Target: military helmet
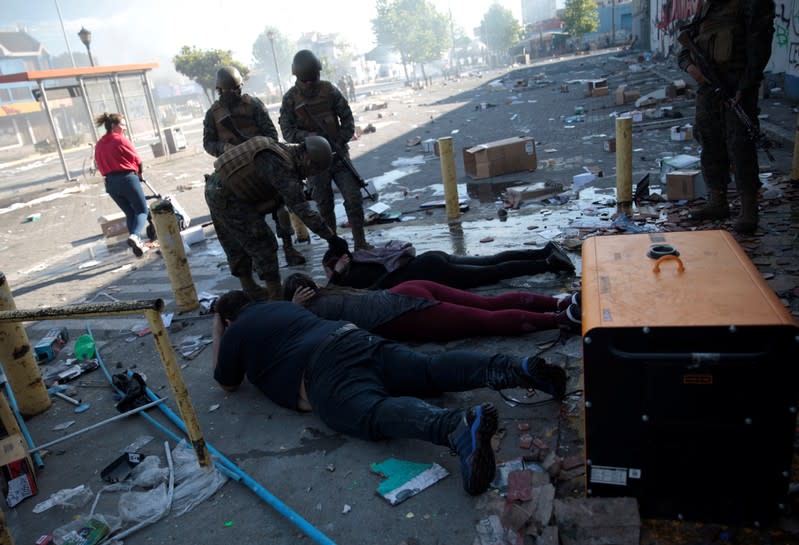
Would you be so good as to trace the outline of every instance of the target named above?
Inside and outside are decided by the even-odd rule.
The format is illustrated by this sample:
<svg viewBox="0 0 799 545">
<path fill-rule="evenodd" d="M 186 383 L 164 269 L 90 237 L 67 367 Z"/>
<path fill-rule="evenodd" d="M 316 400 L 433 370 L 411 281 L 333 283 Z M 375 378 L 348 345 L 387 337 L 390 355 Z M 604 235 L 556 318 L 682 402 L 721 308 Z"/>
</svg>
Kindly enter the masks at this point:
<svg viewBox="0 0 799 545">
<path fill-rule="evenodd" d="M 332 163 L 332 150 L 330 145 L 324 137 L 318 136 L 309 136 L 305 138 L 305 147 L 308 158 L 319 171 L 323 171 L 328 169 Z"/>
<path fill-rule="evenodd" d="M 296 53 L 292 62 L 292 74 L 302 81 L 311 81 L 317 79 L 322 68 L 321 62 L 315 54 L 311 50 L 304 49 Z"/>
<path fill-rule="evenodd" d="M 238 69 L 232 66 L 223 66 L 217 70 L 216 87 L 218 89 L 226 90 L 235 89 L 241 86 L 243 79 Z"/>
</svg>

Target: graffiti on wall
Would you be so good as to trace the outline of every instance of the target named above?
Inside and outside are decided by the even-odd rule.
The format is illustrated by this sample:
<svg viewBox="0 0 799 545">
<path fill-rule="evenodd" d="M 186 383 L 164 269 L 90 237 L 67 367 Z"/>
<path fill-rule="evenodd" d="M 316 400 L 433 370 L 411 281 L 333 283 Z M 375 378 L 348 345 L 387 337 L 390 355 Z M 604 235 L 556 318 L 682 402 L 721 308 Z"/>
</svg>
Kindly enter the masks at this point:
<svg viewBox="0 0 799 545">
<path fill-rule="evenodd" d="M 702 0 L 653 0 L 652 12 L 654 15 L 653 26 L 657 31 L 657 37 L 653 36 L 653 48 L 666 56 L 674 54 L 679 47 L 676 39 L 680 27 L 690 22 L 693 17 L 701 8 Z"/>
<path fill-rule="evenodd" d="M 793 75 L 799 75 L 799 0 L 776 0 L 775 4 L 776 10 L 774 24 L 775 30 L 772 51 L 772 62 L 770 68 L 776 72 L 783 72 Z"/>
</svg>

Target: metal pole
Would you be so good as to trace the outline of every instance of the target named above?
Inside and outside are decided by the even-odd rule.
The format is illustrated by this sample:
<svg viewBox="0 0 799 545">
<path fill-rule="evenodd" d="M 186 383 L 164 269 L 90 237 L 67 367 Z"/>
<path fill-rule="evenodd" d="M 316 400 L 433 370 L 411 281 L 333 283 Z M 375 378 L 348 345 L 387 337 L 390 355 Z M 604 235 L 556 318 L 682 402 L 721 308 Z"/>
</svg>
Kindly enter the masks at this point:
<svg viewBox="0 0 799 545">
<path fill-rule="evenodd" d="M 188 263 L 178 223 L 171 202 L 158 199 L 150 207 L 153 221 L 164 261 L 176 300 L 176 305 L 179 312 L 184 312 L 194 310 L 200 306 L 196 290 Z"/>
<path fill-rule="evenodd" d="M 616 122 L 616 189 L 617 213 L 632 216 L 632 117 L 617 117 Z"/>
<path fill-rule="evenodd" d="M 54 0 L 57 11 L 60 24 L 70 58 L 71 59 L 72 67 L 75 68 L 76 66 L 75 60 L 66 34 L 64 25 L 58 0 Z"/>
<path fill-rule="evenodd" d="M 4 366 L 9 385 L 13 390 L 18 401 L 20 412 L 27 416 L 32 416 L 43 412 L 51 406 L 52 402 L 48 394 L 40 370 L 34 357 L 34 352 L 22 324 L 22 319 L 0 322 L 0 361 Z M 13 311 L 17 308 L 4 273 L 0 272 L 0 315 L 7 314 L 3 311 Z"/>
<path fill-rule="evenodd" d="M 47 116 L 54 138 L 60 160 L 65 177 L 65 181 L 69 182 L 76 180 L 70 176 L 69 168 L 68 168 L 58 135 L 55 124 L 42 80 L 37 80 L 43 103 L 45 107 L 45 112 Z"/>
<path fill-rule="evenodd" d="M 269 38 L 276 72 L 276 76 L 278 81 L 279 91 L 282 98 L 283 92 L 281 79 L 276 56 L 274 44 L 274 37 L 270 36 Z"/>
<path fill-rule="evenodd" d="M 90 104 L 89 98 L 87 94 L 87 89 L 84 78 L 78 76 L 78 82 L 80 86 L 84 105 L 86 109 L 89 121 L 89 124 L 93 138 L 93 141 L 96 143 L 98 139 L 97 129 L 94 123 L 94 119 Z"/>
<path fill-rule="evenodd" d="M 122 112 L 126 120 L 131 121 L 127 111 L 126 102 L 124 94 L 121 83 L 119 79 L 118 74 L 114 73 L 113 78 L 114 86 L 118 94 Z M 132 143 L 135 143 L 132 127 L 130 124 L 128 124 L 127 133 L 128 138 L 130 139 Z"/>
<path fill-rule="evenodd" d="M 158 115 L 150 88 L 148 75 L 146 71 L 142 73 L 142 81 L 146 100 L 151 117 L 151 119 L 154 124 L 163 153 L 168 158 L 170 154 L 160 127 L 160 123 L 158 119 Z"/>
<path fill-rule="evenodd" d="M 185 425 L 191 443 L 197 455 L 199 464 L 203 467 L 210 465 L 211 461 L 206 444 L 199 426 L 199 422 L 195 411 L 188 394 L 176 357 L 165 328 L 160 313 L 153 311 L 147 311 L 146 314 L 150 328 L 158 350 L 178 407 L 182 419 Z"/>
<path fill-rule="evenodd" d="M 457 186 L 455 161 L 453 149 L 453 141 L 452 137 L 442 137 L 438 141 L 440 156 L 441 170 L 445 196 L 445 203 L 448 220 L 452 220 L 457 219 L 460 215 L 460 210 Z"/>
<path fill-rule="evenodd" d="M 30 453 L 34 453 L 87 432 L 113 422 L 127 417 L 131 415 L 135 414 L 159 404 L 166 400 L 164 398 L 160 398 L 156 400 L 131 410 L 99 422 L 87 427 L 51 441 L 37 446 L 29 450 Z"/>
</svg>

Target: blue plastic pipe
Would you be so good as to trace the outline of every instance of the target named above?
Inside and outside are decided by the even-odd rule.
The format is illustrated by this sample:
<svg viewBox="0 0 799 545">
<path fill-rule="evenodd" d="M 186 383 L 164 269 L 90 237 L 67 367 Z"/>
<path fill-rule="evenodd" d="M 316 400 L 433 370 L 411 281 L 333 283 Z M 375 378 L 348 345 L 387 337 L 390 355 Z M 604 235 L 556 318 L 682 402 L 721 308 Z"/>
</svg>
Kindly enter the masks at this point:
<svg viewBox="0 0 799 545">
<path fill-rule="evenodd" d="M 235 480 L 243 483 L 260 497 L 268 504 L 294 524 L 309 537 L 321 545 L 337 545 L 333 541 L 271 493 L 210 444 L 206 441 L 206 447 L 215 459 L 214 463 L 221 472 Z M 164 414 L 171 421 L 182 431 L 187 434 L 185 425 L 178 415 L 164 403 L 160 403 L 158 407 Z M 141 412 L 145 417 L 177 442 L 179 441 L 174 434 L 146 413 Z M 95 355 L 108 381 L 113 385 L 113 380 L 104 363 L 97 348 Z M 146 395 L 154 400 L 160 399 L 146 386 Z M 90 328 L 87 324 L 87 331 L 92 335 Z"/>
<path fill-rule="evenodd" d="M 35 445 L 23 418 L 21 414 L 12 389 L 6 378 L 2 364 L 0 364 L 0 374 L 2 374 L 3 385 L 11 408 L 14 413 L 18 423 L 19 427 L 28 446 L 29 450 L 33 450 Z M 45 465 L 40 453 L 37 451 L 32 453 L 32 458 L 38 469 L 42 469 Z"/>
</svg>

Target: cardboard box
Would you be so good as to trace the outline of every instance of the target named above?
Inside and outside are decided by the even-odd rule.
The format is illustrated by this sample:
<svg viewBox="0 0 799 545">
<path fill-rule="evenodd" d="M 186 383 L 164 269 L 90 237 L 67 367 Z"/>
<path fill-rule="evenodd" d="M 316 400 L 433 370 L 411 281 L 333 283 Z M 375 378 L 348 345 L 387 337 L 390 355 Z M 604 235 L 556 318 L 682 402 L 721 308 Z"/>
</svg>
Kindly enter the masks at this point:
<svg viewBox="0 0 799 545">
<path fill-rule="evenodd" d="M 466 174 L 474 179 L 486 178 L 519 171 L 535 171 L 537 166 L 537 158 L 535 148 L 535 140 L 531 137 L 514 137 L 482 144 L 469 148 L 464 148 L 463 153 L 464 166 Z"/>
<path fill-rule="evenodd" d="M 666 174 L 666 193 L 669 200 L 692 200 L 706 196 L 706 188 L 701 170 L 676 170 Z"/>
<path fill-rule="evenodd" d="M 588 85 L 587 96 L 594 97 L 605 96 L 609 96 L 609 89 L 607 79 L 600 79 L 588 81 Z"/>
<path fill-rule="evenodd" d="M 627 84 L 622 84 L 618 86 L 615 92 L 615 105 L 624 105 L 625 101 L 624 94 L 626 90 Z"/>
<path fill-rule="evenodd" d="M 604 142 L 604 150 L 607 152 L 611 152 L 615 153 L 616 149 L 616 138 L 614 137 L 615 138 L 610 138 Z"/>
<path fill-rule="evenodd" d="M 562 184 L 551 181 L 544 181 L 522 186 L 510 187 L 506 190 L 507 200 L 512 207 L 518 206 L 525 202 L 540 200 L 563 191 Z"/>
<path fill-rule="evenodd" d="M 98 217 L 98 223 L 100 223 L 102 232 L 105 237 L 108 238 L 127 233 L 126 217 L 122 212 Z"/>
<path fill-rule="evenodd" d="M 0 477 L 2 477 L 3 494 L 8 504 L 12 508 L 25 499 L 37 494 L 38 490 L 34 466 L 27 450 L 24 440 L 20 434 L 15 434 L 0 440 Z"/>
<path fill-rule="evenodd" d="M 692 126 L 693 125 L 687 124 L 683 126 L 675 126 L 671 127 L 670 133 L 670 137 L 672 141 L 683 141 L 693 139 Z"/>
</svg>

